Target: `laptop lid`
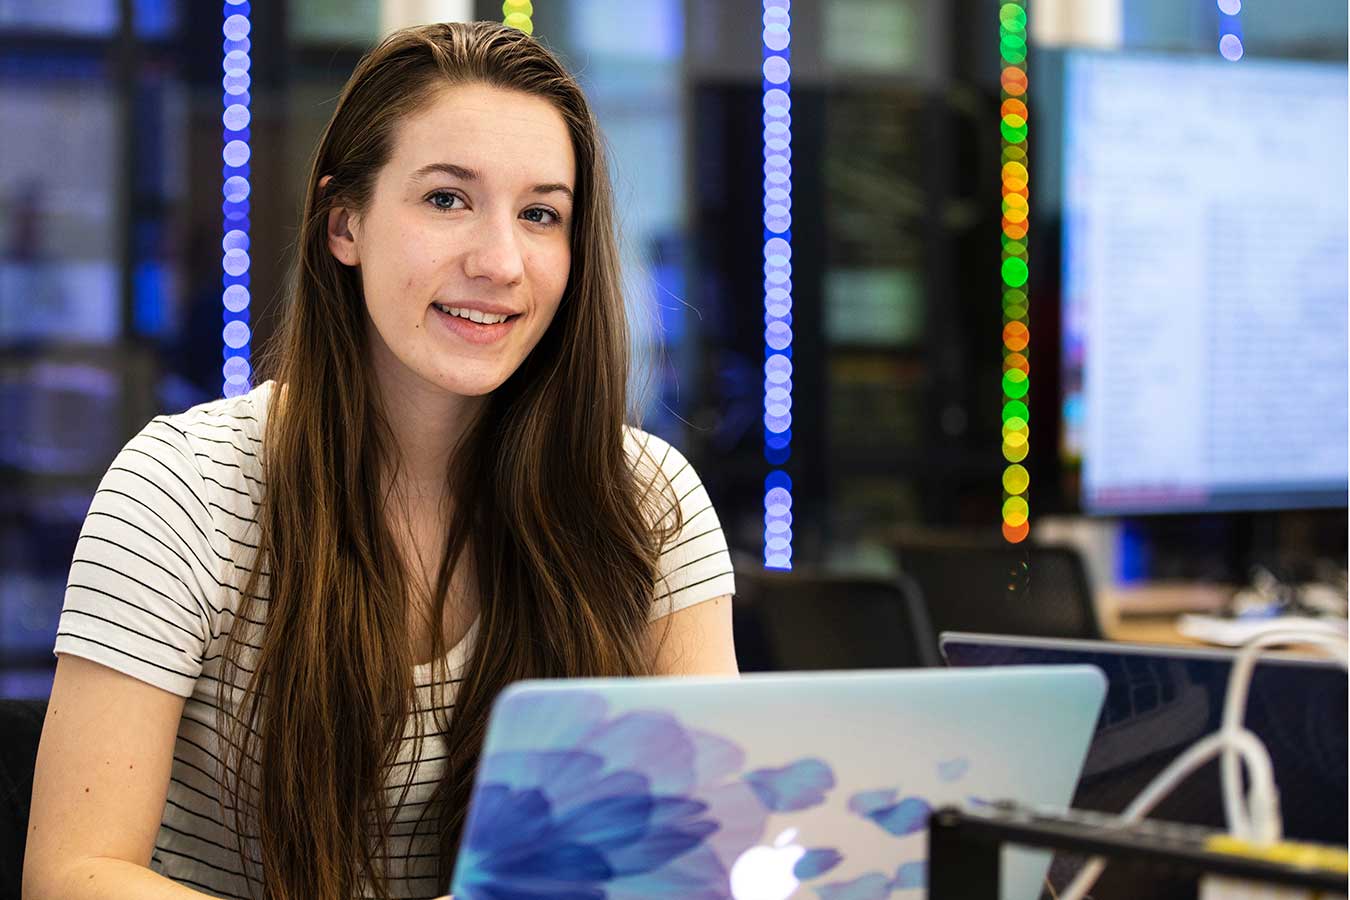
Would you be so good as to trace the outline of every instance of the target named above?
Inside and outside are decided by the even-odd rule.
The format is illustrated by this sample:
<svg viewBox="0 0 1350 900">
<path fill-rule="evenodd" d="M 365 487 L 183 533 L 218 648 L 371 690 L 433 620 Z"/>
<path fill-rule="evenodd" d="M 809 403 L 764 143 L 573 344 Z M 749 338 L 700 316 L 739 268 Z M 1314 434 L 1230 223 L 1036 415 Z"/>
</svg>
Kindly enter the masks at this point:
<svg viewBox="0 0 1350 900">
<path fill-rule="evenodd" d="M 926 883 L 927 813 L 942 804 L 1006 799 L 1063 808 L 1071 795 L 1104 694 L 1104 678 L 1090 666 L 959 671 L 923 670 L 751 675 L 736 679 L 685 678 L 525 681 L 504 690 L 491 715 L 451 890 L 457 900 L 493 898 L 680 898 L 684 900 L 786 900 L 790 897 L 857 900 L 920 896 Z M 1014 850 L 1004 860 L 1004 897 L 1031 900 L 1039 895 L 1048 855 Z"/>
<path fill-rule="evenodd" d="M 941 653 L 952 667 L 1084 665 L 1098 666 L 1108 679 L 1107 697 L 1072 804 L 1076 808 L 1117 814 L 1164 768 L 1195 741 L 1219 728 L 1229 673 L 1237 652 L 1229 650 L 945 632 L 939 639 Z M 1269 749 L 1280 797 L 1284 832 L 1291 839 L 1344 845 L 1347 835 L 1347 674 L 1333 661 L 1281 654 L 1264 655 L 1254 669 L 1245 723 Z M 1220 828 L 1225 826 L 1217 763 L 1211 763 L 1188 778 L 1151 814 L 1157 818 Z"/>
</svg>

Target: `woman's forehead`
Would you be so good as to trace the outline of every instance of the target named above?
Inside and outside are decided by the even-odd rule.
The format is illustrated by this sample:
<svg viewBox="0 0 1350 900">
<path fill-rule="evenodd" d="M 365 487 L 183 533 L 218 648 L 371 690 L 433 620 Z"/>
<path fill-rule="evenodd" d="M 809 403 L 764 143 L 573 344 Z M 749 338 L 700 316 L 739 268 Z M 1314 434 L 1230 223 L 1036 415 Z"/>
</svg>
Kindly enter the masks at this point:
<svg viewBox="0 0 1350 900">
<path fill-rule="evenodd" d="M 481 84 L 447 86 L 435 94 L 430 101 L 400 122 L 396 130 L 390 168 L 403 180 L 438 166 L 456 166 L 479 174 L 484 180 L 502 184 L 528 184 L 559 183 L 573 188 L 575 181 L 575 161 L 571 139 L 563 117 L 554 105 L 543 97 Z"/>
</svg>

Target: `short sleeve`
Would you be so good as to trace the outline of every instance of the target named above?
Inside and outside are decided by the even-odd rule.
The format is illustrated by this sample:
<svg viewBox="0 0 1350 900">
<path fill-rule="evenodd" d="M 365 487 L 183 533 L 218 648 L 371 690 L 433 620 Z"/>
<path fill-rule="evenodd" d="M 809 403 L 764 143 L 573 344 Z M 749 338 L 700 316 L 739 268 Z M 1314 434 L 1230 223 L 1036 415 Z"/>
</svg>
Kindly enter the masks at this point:
<svg viewBox="0 0 1350 900">
<path fill-rule="evenodd" d="M 655 465 L 662 475 L 655 485 L 666 496 L 658 503 L 668 510 L 672 502 L 678 502 L 682 520 L 681 529 L 663 544 L 651 619 L 656 619 L 713 598 L 733 594 L 735 589 L 732 563 L 720 521 L 706 490 L 694 468 L 680 452 L 663 439 L 635 430 L 629 437 L 636 445 L 638 471 L 649 476 Z"/>
<path fill-rule="evenodd" d="M 211 635 L 210 598 L 219 594 L 218 559 L 209 539 L 214 530 L 205 485 L 185 435 L 161 418 L 151 422 L 122 449 L 103 478 L 82 527 L 72 563 L 54 650 L 97 662 L 178 695 L 191 696 Z"/>
</svg>

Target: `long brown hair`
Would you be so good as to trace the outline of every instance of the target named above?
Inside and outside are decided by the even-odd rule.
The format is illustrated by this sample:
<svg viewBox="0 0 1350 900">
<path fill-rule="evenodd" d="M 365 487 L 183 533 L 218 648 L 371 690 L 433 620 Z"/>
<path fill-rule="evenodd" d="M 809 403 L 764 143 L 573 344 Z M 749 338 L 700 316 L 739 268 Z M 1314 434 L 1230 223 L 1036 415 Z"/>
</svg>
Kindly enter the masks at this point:
<svg viewBox="0 0 1350 900">
<path fill-rule="evenodd" d="M 239 616 L 245 625 L 265 606 L 259 647 L 248 647 L 238 627 L 231 633 L 221 685 L 221 710 L 235 677 L 247 678 L 224 742 L 227 782 L 245 872 L 276 900 L 346 900 L 366 886 L 387 898 L 385 857 L 392 815 L 383 802 L 387 779 L 410 716 L 420 721 L 409 630 L 414 584 L 391 535 L 379 486 L 397 460 L 369 371 L 366 315 L 358 273 L 335 260 L 327 247 L 326 220 L 333 207 L 367 208 L 378 172 L 390 157 L 395 126 L 447 85 L 476 82 L 546 98 L 562 114 L 573 145 L 577 172 L 569 278 L 554 322 L 516 372 L 491 396 L 455 452 L 448 480 L 455 511 L 429 601 L 433 658 L 440 661 L 447 650 L 440 625 L 451 574 L 462 561 L 474 575 L 479 614 L 476 642 L 455 696 L 453 714 L 437 714 L 449 757 L 431 804 L 442 885 L 449 880 L 491 702 L 508 683 L 528 677 L 647 675 L 651 665 L 644 646 L 661 545 L 678 526 L 678 507 L 662 479 L 639 473 L 624 450 L 622 431 L 628 409 L 628 341 L 609 186 L 598 129 L 577 82 L 541 44 L 519 31 L 490 23 L 432 25 L 396 32 L 362 59 L 343 91 L 314 156 L 305 197 L 294 288 L 267 371 L 285 394 L 268 415 L 263 446 L 266 485 L 259 513 L 259 547 Z M 245 834 L 257 843 L 257 858 L 245 853 Z"/>
</svg>

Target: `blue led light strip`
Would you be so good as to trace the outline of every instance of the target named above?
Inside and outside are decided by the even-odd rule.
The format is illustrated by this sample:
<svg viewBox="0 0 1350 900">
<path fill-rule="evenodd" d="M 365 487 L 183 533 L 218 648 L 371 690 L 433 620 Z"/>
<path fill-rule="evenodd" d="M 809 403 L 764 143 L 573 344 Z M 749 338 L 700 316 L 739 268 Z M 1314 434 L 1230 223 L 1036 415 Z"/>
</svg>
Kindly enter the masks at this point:
<svg viewBox="0 0 1350 900">
<path fill-rule="evenodd" d="M 1219 52 L 1225 59 L 1235 62 L 1241 59 L 1244 54 L 1240 17 L 1241 0 L 1216 0 L 1220 15 L 1220 29 Z"/>
<path fill-rule="evenodd" d="M 223 395 L 231 397 L 246 393 L 251 387 L 249 306 L 250 302 L 249 252 L 250 136 L 250 4 L 244 0 L 226 0 L 224 5 L 223 42 L 223 188 L 222 292 L 223 316 Z"/>
<path fill-rule="evenodd" d="M 765 363 L 764 370 L 764 455 L 773 468 L 765 479 L 764 567 L 784 570 L 792 568 L 792 480 L 783 468 L 791 454 L 792 370 L 791 191 L 790 0 L 763 0 L 763 42 L 764 250 Z"/>
</svg>

